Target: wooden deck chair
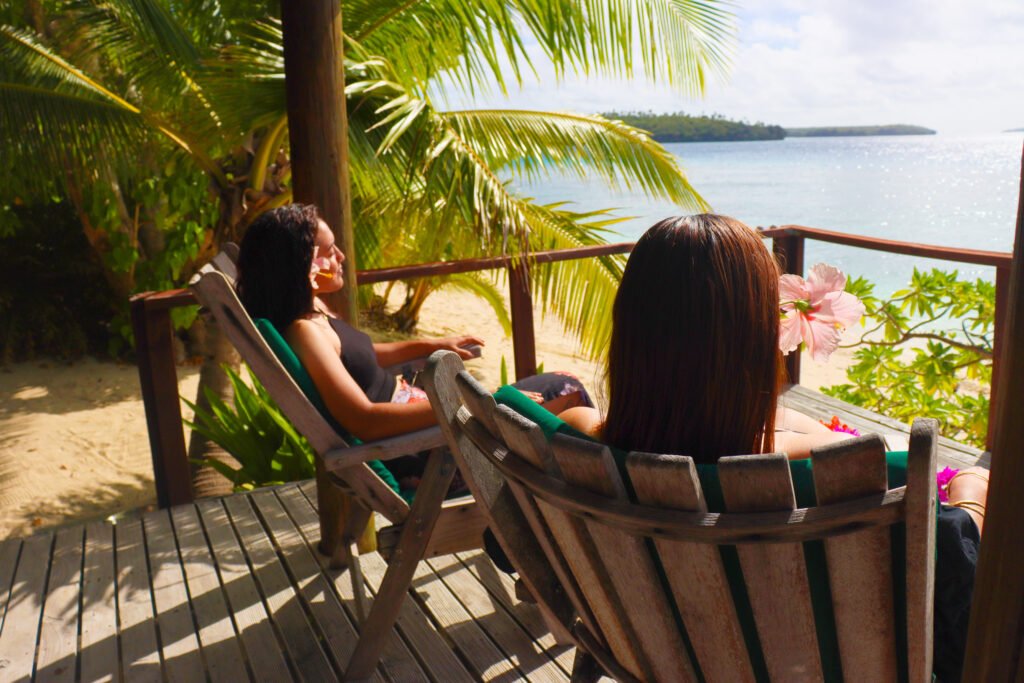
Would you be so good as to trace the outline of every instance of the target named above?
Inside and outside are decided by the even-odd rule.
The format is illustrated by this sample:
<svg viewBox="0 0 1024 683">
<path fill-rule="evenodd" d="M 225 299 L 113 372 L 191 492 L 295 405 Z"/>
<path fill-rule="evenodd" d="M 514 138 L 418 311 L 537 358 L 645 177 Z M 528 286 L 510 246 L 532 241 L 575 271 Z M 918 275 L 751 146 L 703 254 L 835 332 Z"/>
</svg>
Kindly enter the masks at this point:
<svg viewBox="0 0 1024 683">
<path fill-rule="evenodd" d="M 305 436 L 317 454 L 317 493 L 321 533 L 320 550 L 331 558 L 332 567 L 350 566 L 359 602 L 364 594 L 356 554 L 350 549 L 375 511 L 393 524 L 377 533 L 377 548 L 390 563 L 372 609 L 363 621 L 360 640 L 353 662 L 373 670 L 420 559 L 481 547 L 486 520 L 469 496 L 448 501 L 444 499 L 456 470 L 438 426 L 373 442 L 354 445 L 317 409 L 275 355 L 242 306 L 228 277 L 213 264 L 205 266 L 189 284 L 204 308 L 209 312 L 296 429 Z M 419 452 L 432 448 L 425 472 L 412 506 L 379 477 L 366 463 Z"/>
<path fill-rule="evenodd" d="M 590 439 L 567 436 L 568 427 L 543 427 L 495 400 L 463 369 L 457 355 L 439 352 L 430 357 L 425 384 L 457 462 L 491 518 L 491 528 L 545 614 L 557 619 L 578 646 L 573 680 L 593 680 L 603 672 L 623 681 L 806 681 L 835 680 L 924 682 L 931 680 L 936 507 L 936 420 L 916 420 L 902 471 L 907 483 L 890 487 L 888 477 L 899 468 L 888 462 L 880 437 L 867 436 L 813 451 L 811 461 L 788 461 L 784 454 L 725 457 L 715 466 L 698 466 L 687 456 L 616 452 Z M 797 505 L 809 492 L 817 503 Z M 709 512 L 722 504 L 727 512 Z"/>
</svg>

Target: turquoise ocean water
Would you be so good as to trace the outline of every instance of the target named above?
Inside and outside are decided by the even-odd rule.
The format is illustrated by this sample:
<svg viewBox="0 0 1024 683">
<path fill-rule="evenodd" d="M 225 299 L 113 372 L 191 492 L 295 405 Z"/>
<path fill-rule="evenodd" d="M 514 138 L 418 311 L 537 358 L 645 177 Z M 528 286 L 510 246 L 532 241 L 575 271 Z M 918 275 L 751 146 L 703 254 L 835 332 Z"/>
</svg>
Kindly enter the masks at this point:
<svg viewBox="0 0 1024 683">
<path fill-rule="evenodd" d="M 678 157 L 692 184 L 717 212 L 734 216 L 753 226 L 796 224 L 905 241 L 999 251 L 1011 251 L 1019 187 L 1022 133 L 1008 133 L 974 137 L 930 136 L 835 138 L 793 138 L 777 141 L 666 144 L 666 148 Z M 656 220 L 682 212 L 670 203 L 653 201 L 641 194 L 610 192 L 602 181 L 581 181 L 556 178 L 518 188 L 541 202 L 568 200 L 573 210 L 618 207 L 618 215 L 634 217 L 616 226 L 622 240 L 634 240 Z M 887 294 L 906 284 L 914 266 L 954 268 L 950 264 L 819 243 L 808 242 L 806 265 L 828 261 L 852 275 L 865 275 L 877 284 L 879 293 Z M 960 265 L 962 275 L 993 278 L 993 269 Z"/>
</svg>

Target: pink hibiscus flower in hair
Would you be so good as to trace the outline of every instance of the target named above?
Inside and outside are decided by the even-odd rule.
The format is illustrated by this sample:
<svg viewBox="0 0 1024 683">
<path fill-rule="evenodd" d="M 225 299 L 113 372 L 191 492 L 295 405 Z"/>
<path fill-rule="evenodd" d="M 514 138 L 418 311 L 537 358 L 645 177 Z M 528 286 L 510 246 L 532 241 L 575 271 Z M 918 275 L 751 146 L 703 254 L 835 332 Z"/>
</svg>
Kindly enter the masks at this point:
<svg viewBox="0 0 1024 683">
<path fill-rule="evenodd" d="M 838 346 L 841 330 L 859 320 L 865 314 L 864 304 L 855 296 L 844 291 L 846 277 L 838 268 L 824 264 L 813 265 L 807 279 L 791 274 L 780 276 L 780 306 L 782 314 L 779 344 L 784 355 L 798 348 L 801 342 L 805 343 L 815 360 L 825 361 Z"/>
</svg>

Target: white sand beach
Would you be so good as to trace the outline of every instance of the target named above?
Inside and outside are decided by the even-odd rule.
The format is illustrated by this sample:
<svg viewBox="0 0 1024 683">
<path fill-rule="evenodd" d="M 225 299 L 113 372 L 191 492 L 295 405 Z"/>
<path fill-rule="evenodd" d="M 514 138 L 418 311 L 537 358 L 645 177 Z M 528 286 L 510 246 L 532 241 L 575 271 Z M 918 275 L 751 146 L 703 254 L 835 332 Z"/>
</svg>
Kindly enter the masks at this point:
<svg viewBox="0 0 1024 683">
<path fill-rule="evenodd" d="M 40 360 L 0 368 L 0 539 L 25 536 L 38 530 L 84 520 L 95 519 L 154 504 L 155 493 L 147 430 L 135 366 L 88 359 L 71 364 Z M 491 308 L 483 301 L 463 292 L 438 292 L 426 302 L 419 327 L 422 336 L 443 336 L 470 332 L 487 340 L 483 357 L 470 363 L 471 370 L 488 386 L 498 386 L 502 356 L 506 359 L 510 379 L 515 379 L 511 339 L 504 336 Z M 564 334 L 556 318 L 535 311 L 538 361 L 547 369 L 574 372 L 600 401 L 603 385 L 600 364 L 578 355 L 574 340 Z M 840 349 L 827 364 L 815 363 L 805 355 L 803 361 L 803 384 L 812 388 L 842 382 L 851 353 Z M 178 366 L 179 393 L 192 401 L 197 393 L 198 369 L 192 366 Z"/>
</svg>

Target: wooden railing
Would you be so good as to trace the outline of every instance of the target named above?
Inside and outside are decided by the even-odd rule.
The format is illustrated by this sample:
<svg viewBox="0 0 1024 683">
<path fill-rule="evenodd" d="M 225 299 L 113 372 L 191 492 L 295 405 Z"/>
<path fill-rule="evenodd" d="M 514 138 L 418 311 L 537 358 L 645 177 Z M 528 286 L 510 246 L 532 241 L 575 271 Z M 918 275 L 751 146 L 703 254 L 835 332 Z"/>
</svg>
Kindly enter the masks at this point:
<svg viewBox="0 0 1024 683">
<path fill-rule="evenodd" d="M 141 389 L 145 408 L 159 506 L 164 507 L 193 501 L 190 469 L 187 459 L 172 341 L 171 309 L 198 303 L 188 289 L 137 294 L 131 301 L 131 312 Z M 412 265 L 358 272 L 359 285 L 504 268 L 508 271 L 515 374 L 519 378 L 535 374 L 537 366 L 530 270 L 533 265 L 629 253 L 634 243 L 618 243 L 563 250 L 533 252 L 524 256 L 505 256 Z M 773 239 L 773 249 L 787 273 L 804 274 L 804 240 L 814 240 L 879 251 L 956 262 L 996 267 L 996 303 L 993 357 L 998 361 L 1003 339 L 1011 258 L 1009 253 L 939 247 L 860 236 L 794 225 L 758 229 L 764 237 Z M 800 383 L 800 354 L 787 356 L 787 368 L 791 382 Z M 993 373 L 992 407 L 997 389 L 997 373 Z M 994 415 L 990 411 L 989 434 L 993 434 Z"/>
</svg>

